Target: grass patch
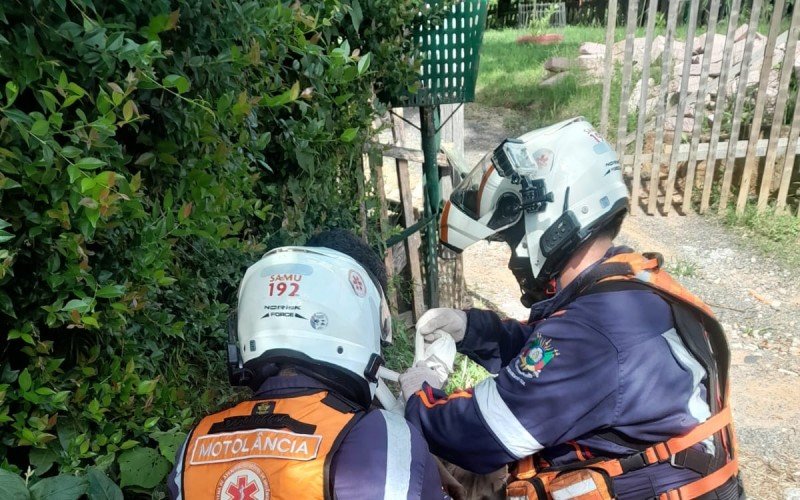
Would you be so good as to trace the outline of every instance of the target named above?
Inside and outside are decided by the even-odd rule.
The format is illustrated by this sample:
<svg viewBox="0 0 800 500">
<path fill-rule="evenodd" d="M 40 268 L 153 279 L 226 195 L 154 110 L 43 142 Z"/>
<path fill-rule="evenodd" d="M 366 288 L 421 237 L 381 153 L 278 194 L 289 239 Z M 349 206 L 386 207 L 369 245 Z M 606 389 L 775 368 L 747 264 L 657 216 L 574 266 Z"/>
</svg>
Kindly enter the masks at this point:
<svg viewBox="0 0 800 500">
<path fill-rule="evenodd" d="M 737 215 L 733 207 L 729 208 L 723 220 L 726 225 L 743 230 L 753 244 L 761 251 L 772 256 L 777 256 L 793 268 L 800 268 L 800 219 L 792 214 L 779 214 L 771 209 L 759 215 L 755 206 L 747 206 L 742 215 Z"/>
<path fill-rule="evenodd" d="M 667 264 L 665 270 L 672 275 L 678 277 L 693 277 L 697 275 L 697 264 L 687 260 L 678 259 Z"/>
<path fill-rule="evenodd" d="M 598 92 L 602 85 L 581 86 L 578 76 L 573 74 L 554 87 L 540 87 L 539 83 L 545 78 L 547 72 L 544 68 L 544 62 L 551 57 L 561 56 L 571 58 L 577 57 L 580 44 L 586 41 L 603 42 L 605 29 L 598 27 L 567 27 L 559 31 L 564 35 L 564 41 L 560 44 L 545 46 L 529 44 L 517 44 L 516 39 L 528 31 L 522 30 L 489 31 L 485 33 L 481 57 L 476 99 L 479 104 L 492 107 L 504 107 L 530 111 L 531 127 L 545 126 L 562 117 L 566 118 L 578 114 L 594 114 L 598 116 L 601 96 Z"/>
</svg>

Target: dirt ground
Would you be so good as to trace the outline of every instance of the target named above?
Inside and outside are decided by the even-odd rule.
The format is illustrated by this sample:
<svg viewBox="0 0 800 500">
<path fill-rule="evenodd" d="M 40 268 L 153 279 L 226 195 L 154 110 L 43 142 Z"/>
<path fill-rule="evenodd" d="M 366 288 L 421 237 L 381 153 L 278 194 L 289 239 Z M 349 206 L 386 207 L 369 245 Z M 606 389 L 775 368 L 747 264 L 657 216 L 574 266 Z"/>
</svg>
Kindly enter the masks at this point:
<svg viewBox="0 0 800 500">
<path fill-rule="evenodd" d="M 732 402 L 740 449 L 740 463 L 749 498 L 762 500 L 800 500 L 800 457 L 793 451 L 800 449 L 800 270 L 786 268 L 779 255 L 764 256 L 744 237 L 713 218 L 694 215 L 680 216 L 674 213 L 670 217 L 638 215 L 627 218 L 617 242 L 642 251 L 657 251 L 664 255 L 667 267 L 691 290 L 708 302 L 726 328 L 732 352 Z M 491 308 L 513 318 L 526 319 L 529 311 L 520 304 L 517 284 L 507 267 L 509 251 L 505 244 L 480 242 L 464 252 L 464 269 L 468 293 L 475 306 Z M 465 116 L 465 158 L 470 167 L 507 137 L 527 132 L 524 113 L 467 105 Z M 422 198 L 419 166 L 411 164 L 411 182 L 416 202 Z M 419 133 L 406 126 L 405 137 L 407 147 L 419 147 Z M 387 177 L 387 196 L 397 199 L 396 180 Z"/>
</svg>

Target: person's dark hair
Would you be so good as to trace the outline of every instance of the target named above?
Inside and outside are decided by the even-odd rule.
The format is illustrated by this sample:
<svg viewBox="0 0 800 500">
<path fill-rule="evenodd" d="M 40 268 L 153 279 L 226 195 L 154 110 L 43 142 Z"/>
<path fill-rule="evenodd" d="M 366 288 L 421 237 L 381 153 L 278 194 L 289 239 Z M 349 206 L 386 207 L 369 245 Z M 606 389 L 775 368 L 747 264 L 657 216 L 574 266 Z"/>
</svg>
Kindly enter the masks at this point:
<svg viewBox="0 0 800 500">
<path fill-rule="evenodd" d="M 305 246 L 316 247 L 324 247 L 338 251 L 349 256 L 355 260 L 373 275 L 378 281 L 384 293 L 386 292 L 388 284 L 386 268 L 383 262 L 370 246 L 351 232 L 344 229 L 337 228 L 323 231 L 311 237 L 307 242 Z"/>
</svg>

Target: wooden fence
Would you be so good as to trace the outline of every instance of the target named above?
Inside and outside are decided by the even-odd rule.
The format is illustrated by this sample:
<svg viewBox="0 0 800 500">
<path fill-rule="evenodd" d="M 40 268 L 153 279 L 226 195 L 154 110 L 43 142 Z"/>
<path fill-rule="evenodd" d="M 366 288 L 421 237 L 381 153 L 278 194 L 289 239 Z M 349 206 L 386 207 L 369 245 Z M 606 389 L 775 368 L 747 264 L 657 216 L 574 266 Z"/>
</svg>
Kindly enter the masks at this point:
<svg viewBox="0 0 800 500">
<path fill-rule="evenodd" d="M 627 3 L 625 40 L 615 43 L 617 0 L 609 0 L 604 67 L 618 71 L 606 71 L 601 111 L 601 132 L 606 134 L 615 118 L 617 147 L 631 181 L 633 210 L 669 214 L 674 207 L 684 213 L 694 209 L 702 213 L 714 208 L 722 213 L 732 204 L 740 215 L 751 202 L 762 212 L 770 206 L 781 212 L 798 203 L 800 108 L 798 101 L 800 10 L 796 3 L 777 0 L 765 7 L 763 0 L 754 0 L 742 10 L 742 0 L 733 0 L 720 17 L 720 0 L 705 2 L 690 0 L 669 2 L 665 27 L 658 13 L 658 0 L 646 0 L 646 12 L 638 12 L 640 2 Z M 638 20 L 645 16 L 644 38 L 635 38 Z M 688 7 L 688 22 L 678 27 L 679 13 Z M 612 98 L 619 96 L 619 108 L 611 111 Z M 757 32 L 767 22 L 766 35 Z M 698 18 L 707 18 L 706 25 L 699 25 Z M 663 25 L 656 30 L 657 18 Z"/>
</svg>

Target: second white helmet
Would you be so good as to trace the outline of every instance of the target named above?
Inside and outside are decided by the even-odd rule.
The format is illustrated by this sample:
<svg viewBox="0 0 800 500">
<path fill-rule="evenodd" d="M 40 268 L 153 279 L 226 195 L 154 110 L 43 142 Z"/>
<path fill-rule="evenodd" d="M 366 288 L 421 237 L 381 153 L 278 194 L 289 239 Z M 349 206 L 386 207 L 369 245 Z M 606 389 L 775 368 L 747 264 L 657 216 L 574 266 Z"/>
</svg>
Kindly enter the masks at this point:
<svg viewBox="0 0 800 500">
<path fill-rule="evenodd" d="M 610 220 L 628 208 L 628 189 L 623 179 L 619 158 L 612 148 L 584 118 L 576 118 L 527 133 L 516 139 L 508 139 L 483 159 L 454 190 L 443 211 L 440 231 L 442 243 L 456 250 L 461 250 L 482 239 L 504 239 L 497 234 L 519 224 L 520 234 L 512 243 L 515 256 L 528 260 L 533 278 L 547 281 L 558 273 L 572 254 Z"/>
<path fill-rule="evenodd" d="M 338 251 L 322 247 L 282 247 L 271 251 L 247 270 L 239 288 L 236 330 L 237 346 L 244 369 L 256 363 L 287 363 L 305 370 L 309 374 L 348 389 L 355 387 L 360 401 L 371 401 L 375 391 L 377 369 L 383 362 L 381 355 L 381 342 L 391 340 L 391 318 L 384 294 L 376 278 L 354 259 Z"/>
</svg>

